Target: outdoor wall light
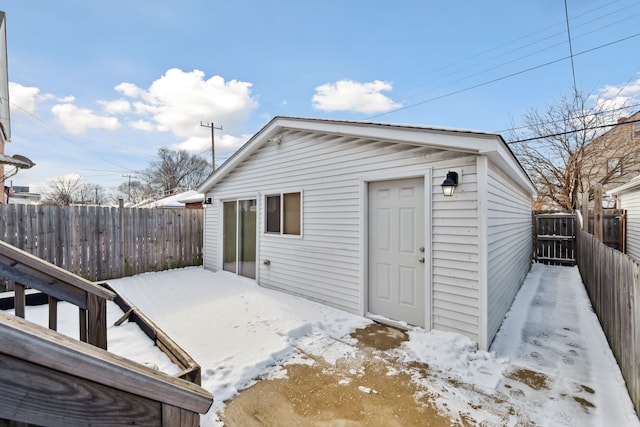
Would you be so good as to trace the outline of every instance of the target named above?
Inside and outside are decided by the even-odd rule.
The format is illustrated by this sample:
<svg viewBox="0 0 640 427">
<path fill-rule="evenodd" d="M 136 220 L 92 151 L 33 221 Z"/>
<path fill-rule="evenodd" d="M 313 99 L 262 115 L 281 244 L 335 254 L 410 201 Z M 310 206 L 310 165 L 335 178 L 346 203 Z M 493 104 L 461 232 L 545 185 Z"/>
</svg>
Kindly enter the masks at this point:
<svg viewBox="0 0 640 427">
<path fill-rule="evenodd" d="M 206 205 L 208 205 L 212 203 L 212 198 L 210 197 L 208 198 L 206 198 L 203 203 Z"/>
<path fill-rule="evenodd" d="M 458 173 L 453 171 L 448 171 L 446 177 L 445 181 L 441 184 L 443 195 L 446 196 L 454 196 L 455 188 L 458 184 Z"/>
</svg>

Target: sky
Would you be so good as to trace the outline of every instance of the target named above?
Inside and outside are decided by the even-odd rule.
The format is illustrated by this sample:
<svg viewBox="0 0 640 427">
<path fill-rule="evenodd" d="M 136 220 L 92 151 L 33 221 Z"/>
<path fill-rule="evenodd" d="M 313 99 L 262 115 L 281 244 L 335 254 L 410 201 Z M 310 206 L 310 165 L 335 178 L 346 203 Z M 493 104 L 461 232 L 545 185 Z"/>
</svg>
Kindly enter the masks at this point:
<svg viewBox="0 0 640 427">
<path fill-rule="evenodd" d="M 577 267 L 547 266 L 534 263 L 488 353 L 479 349 L 473 340 L 460 334 L 420 328 L 409 328 L 409 339 L 398 347 L 368 355 L 359 352 L 357 342 L 349 333 L 370 324 L 371 320 L 298 297 L 258 286 L 253 280 L 222 271 L 214 273 L 197 266 L 110 280 L 110 285 L 148 316 L 201 366 L 202 386 L 213 394 L 214 402 L 208 413 L 201 417 L 201 426 L 223 427 L 218 415 L 232 398 L 260 378 L 287 378 L 289 367 L 296 364 L 314 365 L 323 358 L 337 374 L 335 380 L 341 387 L 358 389 L 376 399 L 375 381 L 363 374 L 371 368 L 355 363 L 363 357 L 384 361 L 387 376 L 408 373 L 416 387 L 416 395 L 427 394 L 431 405 L 458 425 L 478 424 L 487 426 L 524 425 L 553 426 L 640 426 L 622 376 L 589 301 Z M 108 304 L 108 350 L 137 362 L 150 364 L 171 375 L 180 370 L 158 351 L 133 323 L 113 324 L 123 313 L 114 304 Z M 58 312 L 58 331 L 73 338 L 78 338 L 77 308 L 60 302 Z M 47 305 L 26 308 L 26 319 L 47 327 Z M 417 375 L 411 370 L 417 363 L 426 364 L 428 374 Z M 382 398 L 388 390 L 379 389 Z M 322 398 L 332 399 L 318 390 Z"/>
<path fill-rule="evenodd" d="M 499 0 L 490 2 L 432 1 L 295 1 L 113 0 L 108 2 L 23 0 L 3 2 L 0 9 L 6 12 L 9 88 L 12 139 L 4 153 L 25 155 L 37 165 L 19 172 L 9 183 L 44 190 L 52 177 L 76 175 L 109 189 L 138 176 L 157 156 L 158 148 L 184 149 L 211 160 L 211 130 L 203 125 L 215 125 L 216 160 L 218 166 L 276 115 L 396 123 L 480 130 L 506 135 L 508 129 L 520 126 L 523 113 L 543 109 L 573 92 L 574 83 L 580 91 L 606 99 L 640 101 L 640 1 L 566 0 L 545 0 L 526 2 Z"/>
</svg>

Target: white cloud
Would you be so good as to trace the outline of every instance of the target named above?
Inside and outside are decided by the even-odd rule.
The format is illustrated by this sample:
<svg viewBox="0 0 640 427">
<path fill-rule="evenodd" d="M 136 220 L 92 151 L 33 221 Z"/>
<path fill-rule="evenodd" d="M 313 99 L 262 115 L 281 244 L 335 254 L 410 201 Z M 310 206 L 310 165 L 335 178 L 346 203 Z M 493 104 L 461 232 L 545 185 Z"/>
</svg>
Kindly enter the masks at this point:
<svg viewBox="0 0 640 427">
<path fill-rule="evenodd" d="M 228 134 L 218 135 L 216 130 L 215 139 L 215 143 L 216 157 L 220 162 L 219 158 L 226 158 L 235 151 L 249 139 L 252 135 L 243 135 L 238 137 Z M 210 156 L 211 144 L 210 132 L 207 136 L 197 136 L 191 137 L 184 141 L 170 148 L 185 150 Z"/>
<path fill-rule="evenodd" d="M 154 124 L 151 122 L 143 120 L 136 120 L 129 122 L 130 126 L 134 129 L 144 131 L 153 131 L 155 128 Z"/>
<path fill-rule="evenodd" d="M 110 114 L 126 114 L 132 110 L 131 104 L 127 100 L 119 99 L 121 100 L 107 101 L 96 101 L 101 105 L 106 112 Z"/>
<path fill-rule="evenodd" d="M 135 98 L 140 97 L 144 95 L 144 90 L 140 89 L 135 84 L 123 82 L 115 87 L 115 90 L 129 97 Z"/>
<path fill-rule="evenodd" d="M 216 131 L 216 139 L 222 141 L 232 138 L 229 133 L 240 132 L 243 124 L 253 110 L 257 109 L 258 103 L 251 93 L 251 83 L 234 80 L 226 81 L 221 76 L 213 76 L 206 80 L 204 72 L 197 70 L 186 72 L 175 68 L 169 70 L 161 77 L 152 83 L 147 90 L 130 83 L 121 83 L 114 88 L 130 100 L 133 106 L 133 112 L 141 118 L 130 122 L 135 129 L 170 131 L 182 140 L 177 146 L 192 151 L 201 151 L 210 145 L 210 131 L 200 126 L 201 122 L 215 121 L 215 125 L 224 127 L 224 131 Z M 241 138 L 234 139 L 237 148 Z"/>
<path fill-rule="evenodd" d="M 640 100 L 640 78 L 634 82 L 630 82 L 621 86 L 607 85 L 596 92 L 598 93 L 590 97 L 602 110 L 611 112 L 612 119 L 614 119 L 634 113 L 638 110 L 637 105 Z M 633 107 L 629 106 L 636 105 Z"/>
<path fill-rule="evenodd" d="M 9 94 L 10 102 L 18 107 L 18 111 L 23 111 L 33 115 L 36 110 L 36 102 L 41 89 L 34 87 L 27 87 L 14 82 L 9 82 Z"/>
<path fill-rule="evenodd" d="M 70 95 L 65 97 L 61 98 L 49 93 L 45 93 L 47 94 L 38 95 L 38 101 L 43 101 L 41 102 L 52 100 L 54 100 L 58 102 L 66 103 L 70 103 L 74 101 L 75 101 L 75 96 Z"/>
<path fill-rule="evenodd" d="M 126 129 L 147 132 L 170 132 L 174 137 L 167 135 L 158 135 L 159 145 L 171 140 L 175 141 L 173 148 L 188 150 L 208 158 L 211 145 L 211 130 L 201 126 L 201 122 L 215 121 L 216 128 L 222 126 L 225 130 L 216 130 L 216 155 L 219 162 L 229 156 L 250 137 L 243 134 L 246 121 L 258 106 L 257 98 L 252 96 L 252 83 L 235 80 L 226 81 L 220 76 L 206 77 L 204 72 L 197 70 L 186 72 L 179 69 L 171 69 L 147 86 L 139 87 L 132 83 L 124 82 L 116 86 L 112 99 L 103 96 L 92 106 L 81 105 L 73 96 L 60 97 L 49 93 L 43 94 L 39 88 L 23 86 L 17 83 L 11 83 L 11 100 L 31 114 L 37 114 L 43 103 L 52 116 L 43 119 L 49 121 L 53 119 L 67 132 L 74 135 L 81 135 L 91 130 L 124 131 L 126 136 Z M 156 139 L 152 135 L 143 137 Z"/>
<path fill-rule="evenodd" d="M 395 102 L 390 98 L 382 94 L 383 91 L 389 91 L 393 89 L 390 83 L 377 80 L 367 83 L 362 83 L 350 80 L 341 80 L 334 83 L 329 83 L 316 87 L 312 102 L 314 108 L 325 111 L 353 111 L 367 114 L 384 112 L 401 107 L 401 104 Z"/>
<path fill-rule="evenodd" d="M 87 129 L 103 129 L 112 131 L 120 128 L 120 124 L 117 118 L 113 117 L 101 116 L 94 114 L 91 110 L 80 108 L 72 104 L 56 104 L 50 109 L 60 124 L 64 127 L 66 131 L 75 135 L 82 135 Z"/>
<path fill-rule="evenodd" d="M 40 94 L 40 88 L 34 87 L 27 87 L 15 82 L 9 82 L 10 101 L 15 108 L 11 111 L 15 113 L 24 112 L 31 114 L 35 114 L 39 104 L 49 101 L 54 100 L 58 102 L 67 104 L 73 102 L 75 99 L 74 95 L 61 98 L 49 93 Z"/>
</svg>

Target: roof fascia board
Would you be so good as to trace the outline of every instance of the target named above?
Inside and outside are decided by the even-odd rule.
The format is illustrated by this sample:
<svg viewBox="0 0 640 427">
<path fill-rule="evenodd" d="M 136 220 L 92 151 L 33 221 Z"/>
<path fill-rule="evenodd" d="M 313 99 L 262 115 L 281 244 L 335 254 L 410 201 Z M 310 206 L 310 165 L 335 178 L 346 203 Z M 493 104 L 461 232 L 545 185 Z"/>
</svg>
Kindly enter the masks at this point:
<svg viewBox="0 0 640 427">
<path fill-rule="evenodd" d="M 198 188 L 198 192 L 207 192 L 228 173 L 247 158 L 265 142 L 283 130 L 295 130 L 387 141 L 418 146 L 425 146 L 449 150 L 486 155 L 502 168 L 515 180 L 520 183 L 533 194 L 537 193 L 536 189 L 500 136 L 493 134 L 461 130 L 432 128 L 413 126 L 355 122 L 346 122 L 318 119 L 311 119 L 279 116 L 274 118 L 257 133 L 211 176 Z"/>
<path fill-rule="evenodd" d="M 279 125 L 284 128 L 353 137 L 358 137 L 424 146 L 476 153 L 486 150 L 490 150 L 494 147 L 496 135 L 469 131 L 401 125 L 359 122 L 346 122 L 322 120 L 290 118 L 280 118 Z M 456 137 L 462 134 L 467 135 L 464 139 Z"/>
<path fill-rule="evenodd" d="M 640 187 L 640 176 L 636 176 L 638 177 L 635 177 L 627 183 L 621 185 L 608 191 L 607 190 L 607 194 L 614 195 Z"/>
<path fill-rule="evenodd" d="M 263 141 L 266 141 L 278 132 L 279 128 L 276 124 L 278 117 L 273 119 L 253 136 L 242 146 L 219 168 L 196 190 L 199 193 L 205 193 L 239 164 L 247 158 L 261 145 Z"/>
</svg>

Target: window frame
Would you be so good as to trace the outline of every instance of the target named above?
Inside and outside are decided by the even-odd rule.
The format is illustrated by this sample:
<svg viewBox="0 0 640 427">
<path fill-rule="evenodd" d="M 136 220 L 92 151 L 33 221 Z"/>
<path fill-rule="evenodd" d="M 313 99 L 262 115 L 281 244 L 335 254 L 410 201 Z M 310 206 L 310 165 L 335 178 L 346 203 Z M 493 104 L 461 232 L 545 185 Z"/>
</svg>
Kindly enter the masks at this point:
<svg viewBox="0 0 640 427">
<path fill-rule="evenodd" d="M 264 227 L 264 234 L 270 236 L 279 236 L 289 238 L 302 238 L 303 234 L 303 200 L 304 196 L 302 190 L 295 190 L 291 191 L 271 192 L 264 195 L 264 219 L 263 223 Z M 285 198 L 288 194 L 299 194 L 299 227 L 298 234 L 285 233 Z M 269 198 L 274 198 L 279 197 L 278 223 L 279 231 L 269 231 L 270 218 L 269 215 Z"/>
<path fill-rule="evenodd" d="M 613 177 L 619 177 L 623 175 L 623 166 L 622 159 L 616 158 L 612 159 L 607 160 L 607 174 L 612 176 Z"/>
</svg>

